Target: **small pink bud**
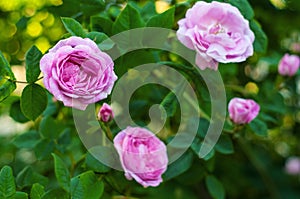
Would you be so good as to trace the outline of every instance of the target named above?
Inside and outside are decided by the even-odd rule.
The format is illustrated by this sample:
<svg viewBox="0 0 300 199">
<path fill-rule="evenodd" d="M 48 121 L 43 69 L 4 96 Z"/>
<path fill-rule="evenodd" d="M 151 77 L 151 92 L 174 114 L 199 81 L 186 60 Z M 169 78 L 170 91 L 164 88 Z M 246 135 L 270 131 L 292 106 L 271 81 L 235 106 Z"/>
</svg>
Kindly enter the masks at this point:
<svg viewBox="0 0 300 199">
<path fill-rule="evenodd" d="M 300 158 L 296 157 L 292 157 L 288 158 L 286 163 L 285 166 L 285 170 L 288 174 L 295 175 L 300 174 Z"/>
<path fill-rule="evenodd" d="M 292 76 L 296 74 L 298 70 L 300 62 L 300 58 L 296 55 L 293 55 L 285 54 L 280 61 L 278 66 L 278 70 L 279 74 L 285 76 L 285 75 L 290 76 Z"/>
<path fill-rule="evenodd" d="M 250 99 L 234 98 L 229 102 L 229 103 L 228 107 L 230 119 L 235 123 L 238 124 L 245 124 L 249 123 L 258 115 L 260 108 L 260 106 L 254 101 Z"/>
<path fill-rule="evenodd" d="M 112 109 L 111 106 L 106 103 L 104 103 L 100 109 L 98 113 L 98 120 L 100 120 L 104 122 L 107 122 L 114 118 L 114 114 Z"/>
</svg>

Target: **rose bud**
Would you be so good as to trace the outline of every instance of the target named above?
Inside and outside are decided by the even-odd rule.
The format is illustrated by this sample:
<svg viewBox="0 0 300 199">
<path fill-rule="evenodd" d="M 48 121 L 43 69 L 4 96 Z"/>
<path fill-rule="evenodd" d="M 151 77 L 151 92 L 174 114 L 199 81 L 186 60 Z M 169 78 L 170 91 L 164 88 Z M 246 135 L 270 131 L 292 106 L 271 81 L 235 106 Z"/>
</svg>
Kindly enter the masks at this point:
<svg viewBox="0 0 300 199">
<path fill-rule="evenodd" d="M 278 66 L 278 70 L 279 74 L 285 76 L 285 75 L 290 76 L 292 76 L 296 74 L 298 70 L 300 62 L 300 58 L 296 55 L 293 55 L 285 54 L 280 61 Z"/>
<path fill-rule="evenodd" d="M 258 115 L 260 108 L 260 106 L 254 101 L 250 99 L 234 98 L 228 103 L 229 116 L 232 121 L 237 124 L 245 124 L 249 123 Z"/>
<path fill-rule="evenodd" d="M 98 120 L 100 120 L 104 122 L 109 122 L 110 120 L 114 118 L 114 114 L 112 109 L 111 106 L 106 103 L 104 103 L 100 109 L 98 113 Z"/>
</svg>

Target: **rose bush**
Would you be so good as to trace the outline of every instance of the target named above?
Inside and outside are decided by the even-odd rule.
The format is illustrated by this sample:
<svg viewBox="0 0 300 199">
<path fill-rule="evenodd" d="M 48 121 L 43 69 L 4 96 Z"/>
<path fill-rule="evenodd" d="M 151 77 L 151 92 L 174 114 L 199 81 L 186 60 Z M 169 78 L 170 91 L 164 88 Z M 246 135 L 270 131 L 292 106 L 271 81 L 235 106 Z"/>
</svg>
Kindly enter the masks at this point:
<svg viewBox="0 0 300 199">
<path fill-rule="evenodd" d="M 165 144 L 156 137 L 153 133 L 146 129 L 138 127 L 127 127 L 127 128 L 118 133 L 114 140 L 114 145 L 118 152 L 123 169 L 124 169 L 126 178 L 130 180 L 133 178 L 139 183 L 145 187 L 152 186 L 158 186 L 162 181 L 162 174 L 166 171 L 168 162 L 167 152 Z"/>
<path fill-rule="evenodd" d="M 280 61 L 286 51 L 290 55 L 299 56 L 299 38 L 300 4 L 299 0 L 281 1 L 242 0 L 160 1 L 134 1 L 67 0 L 63 1 L 0 1 L 0 125 L 0 198 L 65 199 L 95 199 L 124 198 L 163 199 L 167 198 L 182 199 L 212 198 L 217 199 L 298 198 L 300 193 L 299 175 L 298 171 L 300 114 L 299 110 L 300 88 L 299 70 L 285 63 L 285 78 L 279 73 Z M 182 82 L 171 74 L 169 68 L 177 72 L 187 81 Z M 185 92 L 190 87 L 196 98 L 191 97 L 193 93 Z M 113 114 L 106 104 L 113 105 Z M 131 85 L 137 88 L 134 92 L 130 92 Z M 116 102 L 116 92 L 120 98 L 120 103 Z M 152 77 L 160 82 L 147 81 Z M 219 78 L 224 84 L 216 83 Z M 131 34 L 139 29 L 139 34 Z M 194 63 L 195 51 L 197 67 Z M 141 65 L 147 66 L 139 71 Z M 223 87 L 227 97 L 222 94 Z M 198 70 L 208 68 L 215 70 Z"/>
<path fill-rule="evenodd" d="M 217 71 L 219 61 L 222 63 L 239 62 L 245 61 L 249 56 L 253 55 L 253 50 L 254 34 L 249 26 L 249 22 L 245 19 L 237 8 L 227 3 L 222 3 L 214 1 L 211 3 L 200 1 L 187 11 L 185 18 L 178 21 L 179 28 L 177 32 L 178 39 L 187 47 L 196 51 L 196 63 L 201 69 L 210 68 Z"/>
<path fill-rule="evenodd" d="M 110 56 L 100 50 L 94 42 L 88 38 L 82 39 L 82 38 L 74 36 L 60 41 L 46 54 L 42 58 L 40 62 L 40 67 L 44 77 L 43 81 L 46 89 L 52 93 L 56 99 L 63 102 L 65 106 L 73 107 L 78 109 L 83 110 L 90 104 L 106 98 L 110 93 L 117 78 L 113 70 L 114 64 Z"/>
</svg>

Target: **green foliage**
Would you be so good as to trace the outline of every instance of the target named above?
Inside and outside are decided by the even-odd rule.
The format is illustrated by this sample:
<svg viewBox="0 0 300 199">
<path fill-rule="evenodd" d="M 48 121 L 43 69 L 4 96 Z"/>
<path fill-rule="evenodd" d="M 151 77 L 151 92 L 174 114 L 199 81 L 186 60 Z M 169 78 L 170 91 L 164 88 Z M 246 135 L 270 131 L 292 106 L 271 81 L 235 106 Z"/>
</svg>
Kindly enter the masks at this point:
<svg viewBox="0 0 300 199">
<path fill-rule="evenodd" d="M 16 193 L 16 188 L 12 171 L 11 167 L 7 166 L 5 166 L 1 169 L 0 174 L 0 194 L 1 198 L 6 199 L 10 199 L 14 198 L 14 197 Z"/>
<path fill-rule="evenodd" d="M 86 36 L 86 32 L 83 29 L 83 28 L 80 23 L 72 18 L 64 17 L 61 18 L 61 19 L 64 26 L 69 33 L 71 33 L 71 35 L 75 36 L 84 37 Z"/>
<path fill-rule="evenodd" d="M 21 109 L 23 113 L 27 118 L 31 120 L 35 120 L 46 108 L 47 104 L 47 98 L 45 90 L 40 85 L 36 84 L 28 84 L 24 89 L 22 93 L 21 100 Z"/>
<path fill-rule="evenodd" d="M 6 98 L 16 89 L 16 83 L 12 80 L 15 80 L 14 74 L 13 73 L 8 62 L 5 58 L 1 51 L 0 52 L 0 91 L 0 102 L 4 100 Z"/>
<path fill-rule="evenodd" d="M 215 199 L 224 199 L 225 197 L 225 192 L 224 188 L 222 184 L 218 179 L 211 175 L 207 175 L 205 179 L 206 186 L 211 196 Z"/>
<path fill-rule="evenodd" d="M 250 26 L 252 30 L 253 31 L 255 36 L 254 47 L 255 52 L 260 53 L 265 53 L 267 49 L 268 41 L 268 39 L 266 35 L 257 21 L 253 20 L 250 21 Z"/>
<path fill-rule="evenodd" d="M 61 158 L 55 154 L 53 152 L 52 155 L 54 159 L 54 163 L 55 175 L 57 179 L 59 184 L 65 191 L 70 192 L 70 174 L 68 169 Z"/>
<path fill-rule="evenodd" d="M 32 46 L 27 52 L 26 54 L 26 58 L 25 62 L 26 66 L 26 78 L 27 82 L 32 83 L 34 83 L 38 78 L 40 73 L 40 69 L 39 65 L 42 54 L 36 46 Z"/>
<path fill-rule="evenodd" d="M 97 178 L 93 171 L 87 171 L 71 179 L 71 194 L 72 198 L 77 199 L 97 199 L 101 197 L 103 193 L 104 187 L 104 185 L 102 181 Z"/>
<path fill-rule="evenodd" d="M 44 188 L 45 187 L 40 184 L 39 183 L 35 183 L 34 185 L 33 183 L 30 193 L 30 198 L 35 199 L 41 199 L 45 192 Z"/>
<path fill-rule="evenodd" d="M 199 115 L 191 116 L 189 112 L 180 112 L 182 107 L 177 98 L 185 89 L 185 85 L 175 80 L 177 86 L 173 91 L 158 85 L 150 84 L 136 90 L 132 96 L 128 105 L 131 117 L 137 125 L 157 125 L 150 120 L 148 111 L 153 104 L 159 104 L 165 109 L 168 119 L 157 136 L 170 148 L 188 148 L 180 157 L 169 164 L 167 170 L 163 175 L 163 182 L 157 187 L 144 188 L 133 180 L 129 181 L 124 177 L 124 172 L 113 169 L 101 162 L 102 155 L 113 156 L 115 151 L 97 146 L 109 144 L 99 134 L 100 124 L 95 119 L 99 106 L 104 102 L 111 103 L 111 98 L 96 103 L 96 110 L 89 113 L 82 121 L 88 123 L 86 132 L 76 125 L 73 110 L 56 101 L 42 86 L 36 83 L 41 76 L 39 62 L 44 53 L 62 38 L 77 36 L 93 40 L 102 51 L 106 51 L 110 55 L 115 55 L 140 45 L 147 46 L 156 42 L 168 48 L 186 52 L 191 50 L 170 41 L 176 40 L 175 32 L 155 35 L 146 31 L 140 33 L 147 39 L 138 40 L 127 32 L 119 43 L 114 40 L 116 34 L 133 29 L 150 27 L 177 30 L 179 21 L 196 1 L 142 1 L 64 0 L 60 6 L 57 0 L 38 5 L 16 0 L 16 10 L 9 10 L 8 3 L 0 2 L 1 15 L 0 26 L 0 113 L 1 128 L 0 135 L 0 198 L 64 199 L 135 198 L 155 198 L 194 199 L 206 197 L 216 199 L 233 198 L 298 198 L 300 189 L 297 175 L 286 175 L 284 168 L 285 160 L 291 156 L 299 156 L 299 72 L 293 77 L 286 78 L 278 75 L 278 62 L 285 52 L 298 55 L 300 16 L 298 12 L 300 5 L 297 0 L 291 0 L 282 7 L 275 6 L 274 1 L 244 0 L 217 0 L 235 5 L 249 22 L 250 28 L 255 33 L 254 55 L 242 63 L 219 63 L 219 71 L 224 83 L 228 102 L 232 97 L 250 98 L 258 102 L 261 108 L 258 117 L 248 124 L 236 125 L 227 117 L 220 136 L 210 152 L 203 158 L 200 153 L 200 148 L 210 146 L 211 136 L 207 134 L 209 127 L 219 121 L 210 119 L 213 93 L 210 93 L 204 79 L 205 72 L 199 74 L 196 68 L 171 50 L 149 49 L 139 49 L 129 52 L 114 60 L 114 69 L 119 79 L 128 72 L 127 78 L 139 78 L 142 82 L 150 75 L 168 80 L 169 75 L 163 71 L 139 72 L 133 68 L 150 62 L 168 66 L 182 74 L 196 92 L 201 110 Z M 120 130 L 118 125 L 113 121 L 101 126 L 116 135 Z M 25 66 L 26 83 L 19 80 L 21 66 Z M 180 113 L 188 119 L 188 123 L 181 127 Z M 195 132 L 196 135 L 191 145 L 188 135 Z M 17 69 L 14 75 L 10 65 Z M 121 113 L 124 107 L 116 107 Z M 179 128 L 185 133 L 177 134 Z M 177 142 L 171 142 L 175 138 L 180 138 Z M 194 125 L 199 125 L 196 133 Z M 119 164 L 119 158 L 113 158 Z M 212 84 L 215 79 L 208 79 Z M 87 113 L 79 111 L 79 115 Z M 68 33 L 63 36 L 65 29 Z"/>
<path fill-rule="evenodd" d="M 138 11 L 129 3 L 130 4 L 127 4 L 123 11 L 120 14 L 116 20 L 113 24 L 112 29 L 112 33 L 115 34 L 119 33 L 123 31 L 129 30 L 131 29 L 144 27 L 145 23 L 141 17 Z"/>
<path fill-rule="evenodd" d="M 175 8 L 174 6 L 163 13 L 152 16 L 147 22 L 146 25 L 148 27 L 156 27 L 169 28 L 169 29 L 173 27 L 174 22 L 174 18 Z"/>
</svg>

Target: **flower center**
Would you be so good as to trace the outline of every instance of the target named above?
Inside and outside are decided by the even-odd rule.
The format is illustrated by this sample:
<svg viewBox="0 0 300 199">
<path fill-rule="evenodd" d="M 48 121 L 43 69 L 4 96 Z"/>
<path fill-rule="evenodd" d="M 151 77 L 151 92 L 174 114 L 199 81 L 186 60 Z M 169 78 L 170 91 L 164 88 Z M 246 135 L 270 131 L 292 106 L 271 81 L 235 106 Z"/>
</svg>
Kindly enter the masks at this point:
<svg viewBox="0 0 300 199">
<path fill-rule="evenodd" d="M 218 23 L 216 24 L 209 29 L 209 34 L 216 34 L 214 35 L 221 33 L 225 33 L 226 32 L 224 28 Z"/>
</svg>

